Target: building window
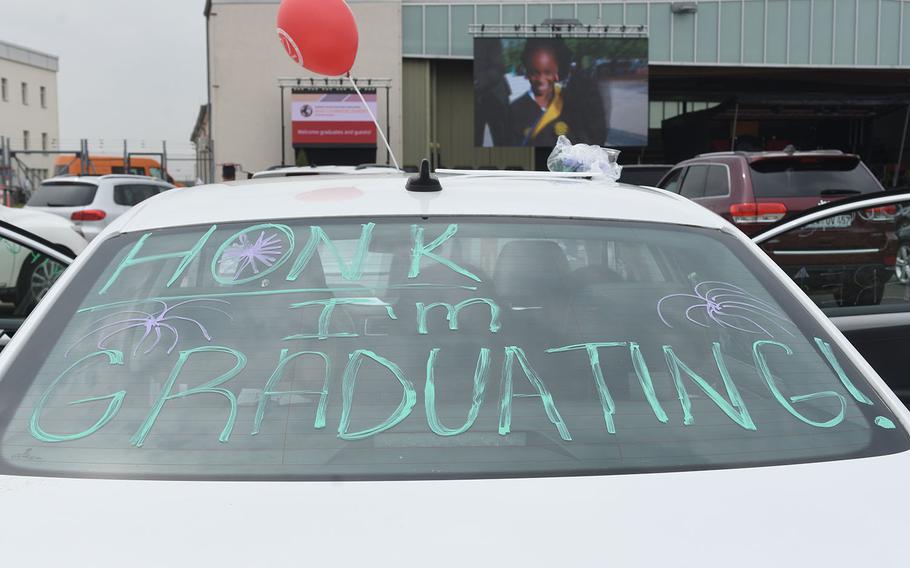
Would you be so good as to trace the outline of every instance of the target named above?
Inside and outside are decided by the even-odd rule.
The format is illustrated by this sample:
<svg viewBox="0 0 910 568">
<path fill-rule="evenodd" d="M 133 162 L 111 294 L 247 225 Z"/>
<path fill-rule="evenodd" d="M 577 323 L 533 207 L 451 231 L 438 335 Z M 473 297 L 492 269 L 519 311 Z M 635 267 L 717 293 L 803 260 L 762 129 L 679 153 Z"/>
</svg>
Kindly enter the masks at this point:
<svg viewBox="0 0 910 568">
<path fill-rule="evenodd" d="M 42 150 L 47 152 L 48 148 L 48 134 L 46 133 L 42 133 L 41 136 Z"/>
<path fill-rule="evenodd" d="M 28 151 L 30 148 L 30 134 L 28 130 L 24 130 L 26 131 L 23 131 L 23 150 Z"/>
<path fill-rule="evenodd" d="M 42 108 L 47 108 L 46 93 L 46 87 L 42 86 L 40 88 L 40 104 Z"/>
<path fill-rule="evenodd" d="M 21 85 L 21 92 L 22 104 L 24 105 L 28 105 L 28 86 L 26 82 L 22 82 Z"/>
<path fill-rule="evenodd" d="M 8 102 L 8 83 L 7 78 L 3 77 L 5 78 L 0 78 L 0 98 L 4 102 Z"/>
</svg>

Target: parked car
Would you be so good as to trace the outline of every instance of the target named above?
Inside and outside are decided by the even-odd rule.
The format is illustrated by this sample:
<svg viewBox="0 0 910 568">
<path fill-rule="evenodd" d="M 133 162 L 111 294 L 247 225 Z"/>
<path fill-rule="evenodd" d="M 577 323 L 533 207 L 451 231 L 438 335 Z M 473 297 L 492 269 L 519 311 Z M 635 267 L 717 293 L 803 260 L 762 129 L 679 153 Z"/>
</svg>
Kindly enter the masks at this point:
<svg viewBox="0 0 910 568">
<path fill-rule="evenodd" d="M 89 240 L 93 239 L 108 225 L 132 207 L 151 197 L 173 188 L 173 185 L 151 177 L 127 175 L 106 175 L 104 176 L 59 176 L 44 181 L 28 201 L 25 208 L 54 214 L 73 221 L 78 230 Z"/>
<path fill-rule="evenodd" d="M 151 565 L 290 566 L 306 562 L 339 565 L 424 565 L 433 558 L 446 565 L 597 565 L 610 557 L 629 567 L 678 564 L 688 553 L 699 566 L 761 566 L 791 563 L 886 566 L 903 561 L 907 519 L 904 472 L 910 465 L 910 414 L 837 329 L 770 258 L 725 220 L 669 192 L 559 175 L 519 176 L 494 172 L 441 178 L 388 175 L 294 178 L 190 188 L 148 200 L 110 225 L 54 286 L 0 356 L 0 535 L 5 557 L 51 566 L 85 560 L 93 566 Z M 177 512 L 182 524 L 162 546 L 149 546 L 149 531 L 159 531 Z M 695 552 L 691 543 L 710 534 L 710 552 Z M 315 545 L 296 551 L 301 534 Z"/>
<path fill-rule="evenodd" d="M 660 164 L 631 164 L 622 166 L 622 171 L 618 182 L 634 185 L 645 186 L 656 186 L 660 181 L 673 167 L 672 165 Z"/>
<path fill-rule="evenodd" d="M 842 306 L 820 294 L 811 297 L 906 404 L 910 402 L 910 383 L 906 371 L 906 362 L 902 355 L 910 341 L 910 286 L 900 277 L 904 268 L 898 255 L 897 276 L 883 285 L 870 280 L 863 267 L 842 267 L 845 273 L 841 279 L 882 292 L 878 305 L 862 305 Z M 852 218 L 854 223 L 840 231 L 856 230 L 863 231 L 861 221 L 875 218 L 884 233 L 897 234 L 906 247 L 907 229 L 907 212 L 910 208 L 910 190 L 866 194 L 829 203 L 806 211 L 797 218 L 770 226 L 752 239 L 773 257 L 778 246 L 800 238 L 806 248 L 818 250 L 820 255 L 824 255 L 825 232 L 814 228 L 833 225 L 832 219 Z M 833 258 L 823 260 L 831 263 L 833 272 L 839 250 L 833 249 L 829 252 Z M 801 285 L 798 274 L 794 280 Z"/>
<path fill-rule="evenodd" d="M 57 262 L 50 262 L 44 254 L 37 254 L 29 247 L 13 240 L 0 237 L 0 302 L 13 305 L 12 314 L 25 316 L 46 293 L 62 271 L 63 265 Z M 0 206 L 0 221 L 25 232 L 34 238 L 41 239 L 49 246 L 69 257 L 74 257 L 85 249 L 87 241 L 76 229 L 72 222 L 62 219 L 58 216 L 41 212 Z M 0 306 L 0 314 L 4 310 Z"/>
<path fill-rule="evenodd" d="M 788 220 L 813 207 L 848 197 L 883 191 L 882 187 L 857 156 L 834 151 L 792 152 L 727 152 L 704 154 L 680 163 L 661 180 L 658 186 L 689 198 L 727 219 L 748 235 L 754 235 L 771 224 Z M 845 215 L 808 227 L 798 235 L 789 235 L 775 247 L 772 257 L 810 293 L 831 291 L 841 305 L 866 305 L 880 303 L 885 283 L 893 276 L 898 244 L 889 212 L 881 211 L 862 218 Z M 820 238 L 812 239 L 812 247 L 806 247 L 806 231 L 818 233 Z"/>
</svg>

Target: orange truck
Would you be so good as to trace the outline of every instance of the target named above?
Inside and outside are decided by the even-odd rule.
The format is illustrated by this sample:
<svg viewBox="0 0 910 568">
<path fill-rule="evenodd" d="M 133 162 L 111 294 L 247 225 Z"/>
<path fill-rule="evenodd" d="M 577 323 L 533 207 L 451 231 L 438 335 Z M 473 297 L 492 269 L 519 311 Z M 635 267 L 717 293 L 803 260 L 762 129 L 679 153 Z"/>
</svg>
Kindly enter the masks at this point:
<svg viewBox="0 0 910 568">
<path fill-rule="evenodd" d="M 90 155 L 86 172 L 82 171 L 81 159 L 72 153 L 68 155 L 60 155 L 55 159 L 54 170 L 54 175 L 77 175 L 81 174 L 90 175 L 127 174 L 150 176 L 165 180 L 172 184 L 177 185 L 171 176 L 163 170 L 159 161 L 155 159 L 146 157 L 134 157 L 129 159 L 129 171 L 126 171 L 123 156 L 112 156 Z"/>
</svg>

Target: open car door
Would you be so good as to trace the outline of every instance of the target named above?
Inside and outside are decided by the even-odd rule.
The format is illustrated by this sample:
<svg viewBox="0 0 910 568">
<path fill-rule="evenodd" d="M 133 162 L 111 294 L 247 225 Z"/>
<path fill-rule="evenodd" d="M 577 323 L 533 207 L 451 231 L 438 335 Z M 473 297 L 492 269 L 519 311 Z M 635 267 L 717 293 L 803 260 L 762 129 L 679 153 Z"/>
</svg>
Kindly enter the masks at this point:
<svg viewBox="0 0 910 568">
<path fill-rule="evenodd" d="M 5 346 L 37 304 L 44 296 L 66 267 L 70 265 L 74 259 L 70 253 L 61 251 L 60 247 L 49 242 L 12 224 L 0 221 L 0 349 Z"/>
<path fill-rule="evenodd" d="M 905 403 L 910 403 L 910 375 L 904 368 L 904 352 L 910 350 L 910 191 L 876 193 L 820 205 L 791 220 L 770 226 L 752 239 L 796 282 L 836 325 Z"/>
</svg>

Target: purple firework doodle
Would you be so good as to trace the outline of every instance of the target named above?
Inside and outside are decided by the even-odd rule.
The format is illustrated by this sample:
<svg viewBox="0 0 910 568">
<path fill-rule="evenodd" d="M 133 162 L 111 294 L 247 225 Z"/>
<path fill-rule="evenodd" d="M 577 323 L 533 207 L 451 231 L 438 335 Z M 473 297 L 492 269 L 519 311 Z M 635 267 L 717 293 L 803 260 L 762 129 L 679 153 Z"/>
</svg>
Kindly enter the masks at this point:
<svg viewBox="0 0 910 568">
<path fill-rule="evenodd" d="M 718 326 L 755 334 L 763 333 L 770 337 L 774 337 L 769 328 L 776 327 L 788 334 L 793 335 L 784 325 L 791 322 L 777 307 L 730 283 L 715 281 L 706 281 L 695 285 L 692 294 L 673 294 L 665 296 L 658 301 L 657 310 L 661 321 L 668 327 L 673 327 L 664 316 L 665 305 L 672 306 L 675 299 L 686 299 L 687 306 L 683 314 L 688 321 L 702 327 Z"/>
<path fill-rule="evenodd" d="M 168 332 L 174 337 L 167 351 L 168 355 L 176 348 L 180 337 L 179 332 L 175 324 L 179 322 L 187 322 L 197 327 L 207 341 L 211 341 L 212 337 L 200 321 L 179 314 L 181 310 L 200 309 L 218 312 L 232 319 L 231 315 L 219 308 L 208 305 L 199 305 L 198 302 L 213 302 L 230 305 L 228 301 L 215 299 L 192 299 L 170 305 L 160 300 L 151 300 L 147 302 L 159 304 L 162 308 L 154 313 L 138 310 L 127 310 L 115 312 L 93 322 L 94 328 L 88 333 L 81 337 L 66 351 L 65 356 L 82 341 L 94 335 L 98 334 L 97 349 L 104 349 L 107 341 L 117 335 L 130 330 L 142 329 L 143 333 L 133 350 L 134 357 L 147 339 L 154 335 L 154 340 L 148 348 L 142 354 L 149 354 L 162 341 L 163 332 Z"/>
<path fill-rule="evenodd" d="M 283 245 L 278 234 L 261 231 L 255 242 L 250 241 L 246 233 L 241 234 L 238 238 L 238 242 L 233 245 L 224 252 L 219 262 L 221 264 L 236 264 L 234 271 L 234 280 L 238 279 L 246 269 L 250 268 L 253 274 L 258 274 L 261 268 L 269 268 L 281 256 Z M 258 261 L 262 266 L 257 265 Z"/>
</svg>

